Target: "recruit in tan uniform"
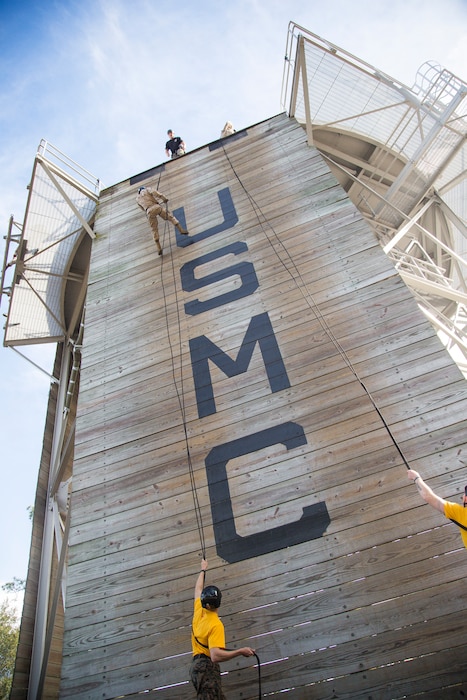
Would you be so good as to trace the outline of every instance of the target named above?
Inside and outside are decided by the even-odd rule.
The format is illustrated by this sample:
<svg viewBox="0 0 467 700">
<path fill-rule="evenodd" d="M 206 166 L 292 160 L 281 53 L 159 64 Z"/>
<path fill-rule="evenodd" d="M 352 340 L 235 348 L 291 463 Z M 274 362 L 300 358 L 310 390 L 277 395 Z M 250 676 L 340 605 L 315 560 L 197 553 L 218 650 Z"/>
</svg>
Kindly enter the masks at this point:
<svg viewBox="0 0 467 700">
<path fill-rule="evenodd" d="M 153 233 L 154 240 L 158 249 L 158 254 L 162 256 L 162 249 L 159 238 L 158 223 L 158 217 L 170 222 L 177 227 L 181 234 L 188 235 L 188 231 L 184 229 L 173 215 L 163 204 L 167 204 L 168 198 L 164 195 L 154 188 L 141 186 L 136 197 L 137 204 L 145 211 Z"/>
</svg>

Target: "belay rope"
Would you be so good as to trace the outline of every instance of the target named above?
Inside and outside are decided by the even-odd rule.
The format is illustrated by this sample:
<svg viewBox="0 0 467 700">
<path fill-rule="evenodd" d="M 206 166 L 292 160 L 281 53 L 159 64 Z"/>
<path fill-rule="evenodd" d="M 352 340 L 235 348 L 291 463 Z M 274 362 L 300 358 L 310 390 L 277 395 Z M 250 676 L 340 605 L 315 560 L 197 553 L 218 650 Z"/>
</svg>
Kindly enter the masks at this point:
<svg viewBox="0 0 467 700">
<path fill-rule="evenodd" d="M 264 216 L 259 206 L 244 185 L 229 157 L 223 143 L 223 152 L 237 180 L 247 197 L 257 218 L 259 224 L 269 244 L 280 262 L 292 280 L 321 327 L 337 350 L 347 367 L 354 376 L 367 396 L 380 419 L 389 437 L 406 467 L 410 469 L 408 462 L 382 413 L 366 385 L 359 376 L 345 350 L 335 336 L 328 324 L 295 263 L 273 228 Z M 183 380 L 183 370 L 180 371 L 180 390 L 176 380 L 174 355 L 168 320 L 167 300 L 163 280 L 163 264 L 161 260 L 161 284 L 164 300 L 167 334 L 171 356 L 173 381 L 176 392 L 182 418 L 185 442 L 191 487 L 202 554 L 204 559 L 206 550 L 201 511 L 196 486 L 187 433 Z M 182 352 L 180 313 L 179 309 L 174 261 L 172 255 L 172 276 L 175 292 L 175 299 L 179 340 L 179 356 L 181 362 Z M 263 222 L 265 222 L 271 231 L 275 240 L 285 254 L 290 266 L 286 265 L 283 259 L 277 252 Z M 255 652 L 258 665 L 259 693 L 259 698 L 262 698 L 260 663 L 259 658 Z M 164 228 L 164 241 L 166 236 L 168 223 L 166 220 Z M 466 528 L 455 521 L 456 525 Z M 198 642 L 201 646 L 206 647 L 202 643 Z"/>
<path fill-rule="evenodd" d="M 370 392 L 356 371 L 346 352 L 337 339 L 324 318 L 318 305 L 311 294 L 294 261 L 271 225 L 267 220 L 257 203 L 247 190 L 243 183 L 226 151 L 225 144 L 222 144 L 223 151 L 232 171 L 248 199 L 257 218 L 259 225 L 272 249 L 298 289 L 308 307 L 312 310 L 322 329 L 326 333 L 341 356 L 348 368 L 355 377 L 366 394 L 378 415 L 388 435 L 407 469 L 411 468 L 382 413 Z M 296 278 L 278 254 L 265 229 L 262 219 L 266 222 L 277 242 L 286 255 L 296 275 Z M 450 518 L 454 524 L 467 531 L 467 527 Z M 322 222 L 325 230 L 326 225 Z M 303 290 L 306 289 L 306 295 Z"/>
<path fill-rule="evenodd" d="M 177 319 L 178 337 L 178 349 L 180 361 L 180 388 L 176 378 L 174 354 L 170 331 L 168 316 L 168 306 L 165 288 L 163 281 L 163 264 L 164 256 L 162 256 L 160 270 L 161 284 L 164 302 L 166 327 L 171 359 L 172 375 L 173 382 L 176 393 L 182 419 L 185 445 L 192 494 L 199 538 L 202 555 L 205 560 L 206 556 L 206 548 L 200 503 L 199 502 L 189 444 L 186 421 L 183 376 L 183 368 L 181 364 L 182 354 L 181 325 L 177 289 L 177 282 L 175 272 L 174 259 L 172 254 L 171 261 L 172 280 L 175 292 L 175 302 Z M 164 225 L 163 246 L 168 229 L 168 221 L 166 220 Z"/>
<path fill-rule="evenodd" d="M 357 380 L 371 402 L 382 422 L 384 427 L 397 450 L 406 467 L 410 469 L 409 465 L 389 426 L 367 387 L 359 376 L 346 352 L 327 323 L 319 307 L 291 256 L 272 226 L 267 220 L 257 203 L 247 190 L 230 159 L 223 144 L 224 154 L 236 178 L 246 195 L 258 220 L 258 224 L 279 261 L 295 284 L 303 299 L 316 318 L 322 329 L 326 333 L 348 368 Z M 286 265 L 274 246 L 270 237 L 267 232 L 263 220 L 271 231 L 275 240 L 284 253 L 292 269 Z M 322 222 L 323 228 L 326 229 L 326 224 Z"/>
<path fill-rule="evenodd" d="M 367 387 L 359 376 L 345 350 L 335 336 L 322 314 L 320 309 L 296 265 L 293 259 L 271 225 L 266 219 L 259 206 L 244 185 L 229 157 L 223 143 L 224 154 L 236 178 L 246 195 L 256 216 L 261 229 L 274 253 L 292 280 L 321 327 L 331 341 L 346 365 L 359 383 L 381 420 L 386 431 L 407 469 L 411 468 L 408 463 L 389 426 Z M 188 439 L 186 420 L 183 379 L 183 370 L 180 371 L 180 389 L 175 374 L 175 362 L 168 318 L 168 307 L 165 286 L 163 282 L 163 256 L 161 262 L 161 284 L 164 302 L 166 326 L 172 366 L 172 376 L 182 418 L 186 451 L 195 513 L 202 555 L 205 560 L 206 548 L 202 518 L 195 480 Z M 175 301 L 179 339 L 179 352 L 180 362 L 182 356 L 181 325 L 177 289 L 177 283 L 173 256 L 171 256 L 172 279 L 175 292 Z M 274 238 L 285 254 L 290 266 L 286 265 L 283 259 L 278 253 L 265 227 L 264 221 L 272 232 Z M 258 671 L 259 698 L 262 699 L 261 668 L 259 656 L 255 653 Z M 169 222 L 165 221 L 162 247 L 167 236 Z M 197 640 L 200 646 L 207 647 Z M 157 189 L 159 189 L 160 175 Z"/>
<path fill-rule="evenodd" d="M 161 256 L 161 260 L 160 275 L 164 304 L 166 327 L 171 359 L 172 373 L 172 377 L 181 414 L 184 434 L 185 446 L 195 513 L 200 544 L 203 559 L 206 559 L 206 548 L 201 509 L 198 496 L 190 450 L 189 445 L 186 421 L 183 375 L 183 371 L 182 366 L 180 372 L 180 389 L 177 380 L 175 370 L 175 360 L 168 318 L 168 306 L 164 283 L 163 282 L 163 262 L 164 256 Z M 172 280 L 175 292 L 175 302 L 177 318 L 179 351 L 180 364 L 182 356 L 181 325 L 177 289 L 177 283 L 175 271 L 174 259 L 172 254 L 171 261 Z M 253 653 L 257 661 L 258 675 L 259 700 L 262 698 L 261 670 L 260 660 L 257 654 Z M 168 221 L 165 219 L 163 235 L 162 246 L 163 248 L 166 237 L 168 238 Z M 203 647 L 208 648 L 195 637 L 196 641 Z M 160 177 L 159 175 L 159 181 L 156 189 L 159 189 Z"/>
</svg>

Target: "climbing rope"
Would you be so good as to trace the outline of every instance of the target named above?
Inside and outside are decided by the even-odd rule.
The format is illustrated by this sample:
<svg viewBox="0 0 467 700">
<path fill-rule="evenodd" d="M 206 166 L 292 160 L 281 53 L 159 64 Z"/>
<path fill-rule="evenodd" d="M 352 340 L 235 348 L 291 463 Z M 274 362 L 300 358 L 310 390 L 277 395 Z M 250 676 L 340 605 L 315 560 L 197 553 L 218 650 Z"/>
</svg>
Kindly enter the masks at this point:
<svg viewBox="0 0 467 700">
<path fill-rule="evenodd" d="M 170 329 L 168 309 L 168 304 L 165 287 L 163 280 L 164 266 L 164 256 L 161 256 L 161 264 L 160 268 L 161 286 L 163 295 L 166 327 L 171 359 L 173 384 L 175 389 L 180 410 L 182 421 L 189 474 L 194 507 L 202 557 L 206 559 L 206 548 L 201 509 L 199 501 L 189 444 L 186 418 L 183 376 L 183 367 L 181 366 L 180 373 L 180 389 L 177 380 L 175 369 L 175 358 Z M 171 257 L 171 268 L 173 285 L 175 290 L 175 301 L 178 332 L 178 352 L 181 365 L 182 354 L 181 326 L 180 311 L 178 300 L 177 285 L 173 255 Z M 169 238 L 168 229 L 169 231 L 168 221 L 165 221 L 162 245 L 164 249 L 165 240 Z"/>
<path fill-rule="evenodd" d="M 175 369 L 175 358 L 168 318 L 168 303 L 163 280 L 163 264 L 164 256 L 162 256 L 160 269 L 161 285 L 163 292 L 165 318 L 167 334 L 169 345 L 172 369 L 172 378 L 178 401 L 182 420 L 191 487 L 202 556 L 206 559 L 206 547 L 202 517 L 189 445 L 186 418 L 183 377 L 183 371 L 181 368 L 180 377 L 180 389 L 177 380 Z M 182 356 L 181 324 L 177 290 L 177 281 L 175 271 L 174 259 L 171 255 L 171 265 L 172 279 L 175 291 L 175 300 L 178 334 L 179 341 L 178 350 L 180 361 Z M 255 653 L 254 655 L 257 661 L 258 677 L 259 700 L 261 700 L 262 696 L 261 666 L 259 656 Z M 169 230 L 168 221 L 165 221 L 163 234 L 162 247 L 164 248 L 166 238 L 169 238 Z"/>
<path fill-rule="evenodd" d="M 332 343 L 347 367 L 356 379 L 367 396 L 380 419 L 388 435 L 406 467 L 410 468 L 408 463 L 384 416 L 370 392 L 353 365 L 347 353 L 329 326 L 306 282 L 303 278 L 298 267 L 272 226 L 267 220 L 258 204 L 246 188 L 228 155 L 224 144 L 222 144 L 223 151 L 233 173 L 248 198 L 262 231 L 280 263 L 287 272 L 323 330 Z M 199 539 L 203 558 L 206 558 L 206 547 L 202 517 L 189 445 L 186 417 L 183 376 L 183 370 L 181 369 L 179 383 L 176 376 L 174 348 L 170 331 L 167 296 L 163 281 L 164 273 L 164 259 L 162 256 L 160 272 L 164 304 L 166 326 L 172 366 L 172 378 L 178 401 L 183 427 L 186 452 Z M 175 301 L 178 332 L 178 350 L 180 361 L 182 357 L 181 322 L 174 259 L 171 255 L 171 267 L 172 279 L 175 292 Z M 259 700 L 262 698 L 261 665 L 259 656 L 255 653 L 258 671 Z M 163 248 L 168 234 L 168 222 L 165 220 L 162 244 Z M 280 247 L 284 255 L 279 255 L 273 241 Z M 273 233 L 270 237 L 267 228 Z M 287 265 L 284 260 L 284 256 L 287 260 Z M 159 188 L 160 176 L 157 189 Z"/>
<path fill-rule="evenodd" d="M 255 651 L 254 655 L 256 659 L 257 663 L 258 673 L 258 696 L 259 700 L 261 700 L 262 696 L 262 691 L 261 670 L 261 666 L 259 656 L 258 656 Z M 226 649 L 227 651 L 231 651 L 232 650 Z"/>
<path fill-rule="evenodd" d="M 262 692 L 261 673 L 261 666 L 259 657 L 255 652 L 254 656 L 256 657 L 258 670 L 258 678 L 259 694 L 258 696 L 259 700 L 261 700 L 262 696 Z"/>
<path fill-rule="evenodd" d="M 260 207 L 243 183 L 228 154 L 223 143 L 223 151 L 232 171 L 247 197 L 257 218 L 260 227 L 268 242 L 281 264 L 292 279 L 307 305 L 313 313 L 320 326 L 329 338 L 345 363 L 347 367 L 357 380 L 369 399 L 381 420 L 386 431 L 407 469 L 411 469 L 388 424 L 367 387 L 356 371 L 347 353 L 333 333 L 308 287 L 293 259 L 272 226 L 262 212 Z M 273 244 L 272 238 L 276 241 L 285 255 L 292 269 L 286 265 L 283 258 L 277 252 L 276 248 Z M 272 231 L 272 237 L 268 234 L 266 226 Z M 323 224 L 325 230 L 327 225 Z"/>
<path fill-rule="evenodd" d="M 259 700 L 261 700 L 262 696 L 262 691 L 261 670 L 261 665 L 259 657 L 257 653 L 255 651 L 254 655 L 256 659 L 257 663 L 258 673 L 258 690 L 259 694 L 258 696 Z M 233 650 L 226 648 L 226 651 L 233 651 Z M 201 644 L 201 646 L 206 646 L 202 644 Z M 198 643 L 200 643 L 198 639 Z"/>
</svg>

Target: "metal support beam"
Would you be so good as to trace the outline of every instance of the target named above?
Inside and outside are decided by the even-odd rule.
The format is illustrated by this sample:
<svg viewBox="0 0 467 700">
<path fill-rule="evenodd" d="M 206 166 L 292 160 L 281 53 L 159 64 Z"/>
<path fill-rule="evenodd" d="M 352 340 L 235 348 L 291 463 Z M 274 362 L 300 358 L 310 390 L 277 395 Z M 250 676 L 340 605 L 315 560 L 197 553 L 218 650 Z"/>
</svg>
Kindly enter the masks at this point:
<svg viewBox="0 0 467 700">
<path fill-rule="evenodd" d="M 61 550 L 59 554 L 59 560 L 56 580 L 51 603 L 47 629 L 44 641 L 42 661 L 37 685 L 35 698 L 38 699 L 42 697 L 42 695 L 49 657 L 54 628 L 55 619 L 59 600 L 60 592 L 62 589 L 62 580 L 67 554 L 70 523 L 70 511 L 66 521 Z"/>
<path fill-rule="evenodd" d="M 63 198 L 80 222 L 82 226 L 90 236 L 92 239 L 96 238 L 96 235 L 74 204 L 68 196 L 52 172 L 47 161 L 38 155 L 37 158 L 45 171 Z"/>
<path fill-rule="evenodd" d="M 308 82 L 305 49 L 305 41 L 303 36 L 300 35 L 298 49 L 298 67 L 301 77 L 304 96 L 304 100 L 306 120 L 306 124 L 307 142 L 309 146 L 313 146 L 313 139 L 312 122 L 310 106 L 310 100 Z"/>
<path fill-rule="evenodd" d="M 55 479 L 54 466 L 59 464 L 59 457 L 63 443 L 63 425 L 64 421 L 63 408 L 65 403 L 71 357 L 71 353 L 68 347 L 64 347 L 55 413 L 55 420 L 50 461 L 48 495 L 46 506 L 39 575 L 34 632 L 28 692 L 28 700 L 38 700 L 43 666 L 47 661 L 48 650 L 46 644 L 47 631 L 50 627 L 50 620 L 49 599 L 51 580 L 53 547 L 54 539 L 54 526 L 53 507 L 50 495 L 50 491 Z"/>
<path fill-rule="evenodd" d="M 39 370 L 48 376 L 51 382 L 57 384 L 59 383 L 59 380 L 52 375 L 41 367 L 36 363 L 29 358 L 18 350 L 15 346 L 10 346 L 7 347 L 9 347 Z"/>
<path fill-rule="evenodd" d="M 399 269 L 399 273 L 406 284 L 422 293 L 439 297 L 453 301 L 457 304 L 467 305 L 467 294 L 457 290 L 446 284 L 440 284 L 416 274 L 412 274 L 402 269 Z"/>
</svg>

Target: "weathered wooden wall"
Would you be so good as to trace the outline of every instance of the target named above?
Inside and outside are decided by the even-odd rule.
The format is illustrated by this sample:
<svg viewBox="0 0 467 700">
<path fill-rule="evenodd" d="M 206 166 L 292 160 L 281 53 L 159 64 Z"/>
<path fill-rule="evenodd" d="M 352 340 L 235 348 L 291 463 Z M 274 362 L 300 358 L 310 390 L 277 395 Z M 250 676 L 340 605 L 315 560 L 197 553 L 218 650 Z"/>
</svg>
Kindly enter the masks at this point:
<svg viewBox="0 0 467 700">
<path fill-rule="evenodd" d="M 222 610 L 229 646 L 254 645 L 262 663 L 263 693 L 294 699 L 339 698 L 457 697 L 466 686 L 465 626 L 467 556 L 457 529 L 421 501 L 375 405 L 381 412 L 409 463 L 444 497 L 458 499 L 465 480 L 467 386 L 367 226 L 295 121 L 281 115 L 106 190 L 101 195 L 90 273 L 76 439 L 61 698 L 135 697 L 142 691 L 160 700 L 195 697 L 188 681 L 192 595 L 202 553 L 193 495 L 199 499 L 209 564 L 208 580 L 224 590 Z M 172 225 L 160 224 L 165 256 L 158 257 L 145 216 L 134 202 L 139 184 L 154 185 L 169 197 L 169 207 L 186 220 L 193 244 L 179 247 Z M 224 689 L 230 699 L 258 697 L 257 671 L 247 659 L 224 664 Z M 221 369 L 201 353 L 214 348 L 207 339 L 235 362 Z M 244 340 L 250 327 L 261 342 Z M 208 399 L 211 378 L 214 403 Z"/>
</svg>

